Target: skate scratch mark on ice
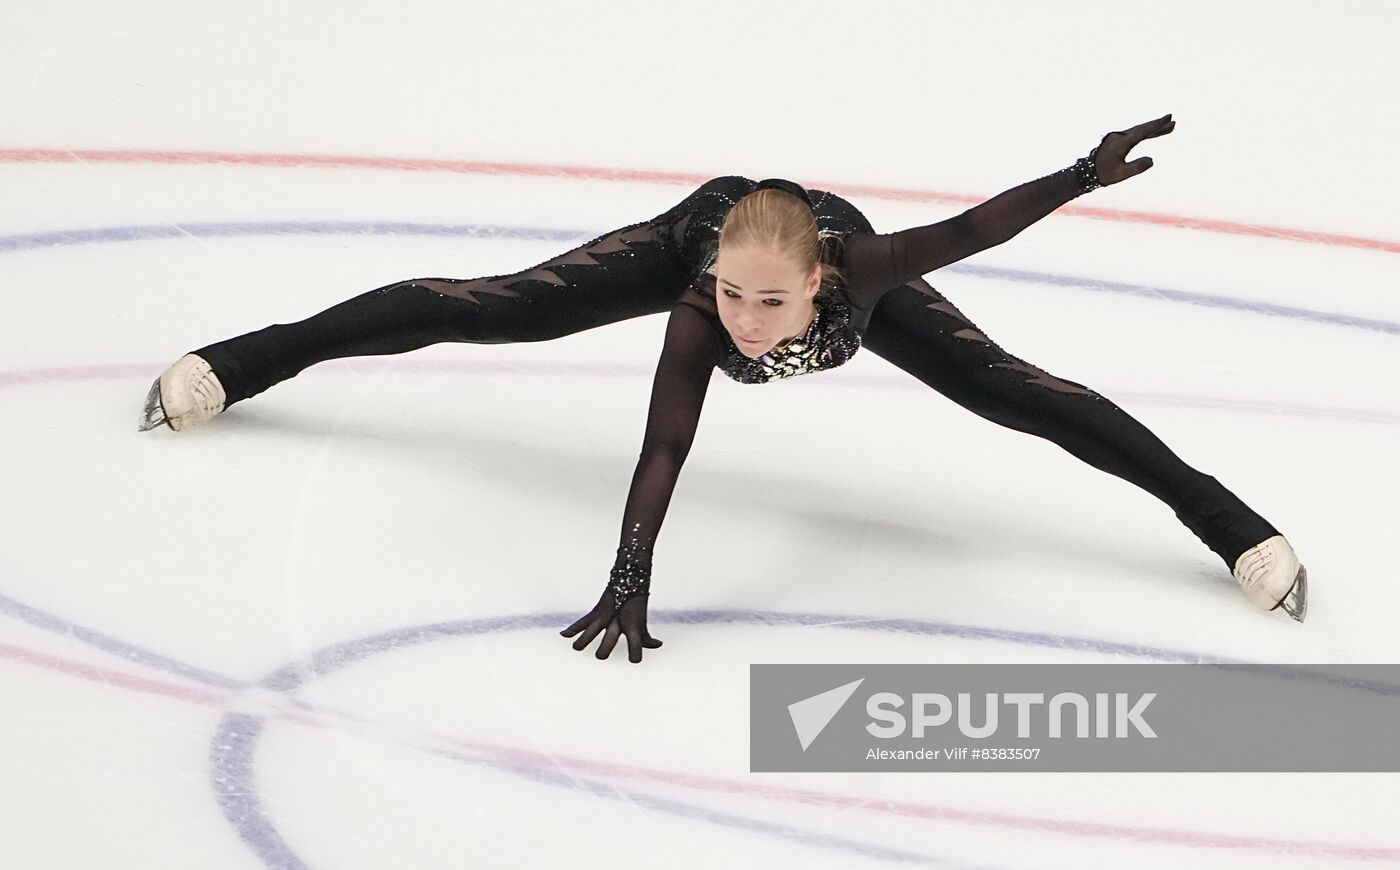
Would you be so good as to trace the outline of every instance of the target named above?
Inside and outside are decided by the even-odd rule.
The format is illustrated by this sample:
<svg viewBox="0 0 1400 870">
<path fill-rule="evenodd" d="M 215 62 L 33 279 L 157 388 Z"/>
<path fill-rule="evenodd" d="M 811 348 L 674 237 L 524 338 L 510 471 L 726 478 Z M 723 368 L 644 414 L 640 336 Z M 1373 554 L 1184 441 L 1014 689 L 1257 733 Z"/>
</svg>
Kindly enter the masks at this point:
<svg viewBox="0 0 1400 870">
<path fill-rule="evenodd" d="M 139 225 L 98 228 L 77 228 L 0 236 L 0 254 L 45 249 L 66 245 L 99 244 L 178 238 L 223 238 L 269 236 L 334 235 L 437 236 L 490 239 L 511 238 L 567 243 L 592 238 L 596 232 L 532 227 L 502 227 L 476 224 L 446 225 L 399 222 L 357 222 L 321 221 L 317 222 L 235 222 Z M 1146 300 L 1200 306 L 1378 332 L 1389 335 L 1400 335 L 1400 323 L 1384 320 L 1221 295 L 1043 272 L 963 264 L 953 264 L 938 270 L 1001 281 L 1054 286 L 1076 290 L 1107 292 Z"/>
<path fill-rule="evenodd" d="M 882 618 L 872 617 L 873 618 L 853 619 L 842 619 L 829 621 L 806 623 L 804 627 L 817 628 L 853 626 L 859 626 L 876 624 L 882 621 Z"/>
<path fill-rule="evenodd" d="M 114 32 L 103 34 L 91 34 L 80 39 L 72 39 L 57 45 L 45 53 L 44 57 L 33 73 L 26 99 L 34 116 L 41 119 L 41 123 L 51 138 L 57 138 L 42 112 L 34 111 L 33 107 L 40 77 L 56 57 L 61 55 L 68 57 L 74 53 L 74 47 L 82 43 L 99 39 L 106 40 L 114 36 L 126 37 L 125 33 Z M 230 262 L 234 262 L 229 255 L 204 241 L 194 234 L 182 231 L 179 225 L 143 201 L 140 207 L 152 213 L 180 234 L 194 241 L 208 251 Z M 90 159 L 89 152 L 75 151 L 66 147 L 61 147 L 54 152 L 65 155 L 59 162 L 77 162 L 93 177 L 98 173 L 93 164 L 100 161 Z"/>
<path fill-rule="evenodd" d="M 641 779 L 708 791 L 760 796 L 818 806 L 859 809 L 912 818 L 927 818 L 1069 835 L 1167 843 L 1196 847 L 1265 850 L 1294 854 L 1321 854 L 1355 860 L 1400 859 L 1400 848 L 1287 840 L 1065 820 L 753 785 L 745 782 L 539 753 L 511 746 L 408 731 L 313 706 L 289 697 L 285 703 L 307 707 L 315 716 L 269 709 L 266 716 L 323 728 L 327 717 L 365 724 L 361 731 L 389 740 L 396 733 L 411 734 L 404 746 L 442 753 L 422 744 L 424 736 L 504 757 L 504 761 L 490 763 L 512 769 L 528 760 L 544 760 L 527 773 L 548 782 L 548 767 L 558 767 L 561 759 L 574 769 Z M 226 813 L 247 841 L 274 867 L 305 867 L 266 819 L 252 781 L 252 757 L 265 721 L 238 709 L 226 715 L 215 738 L 216 792 Z M 508 630 L 553 627 L 568 618 L 568 613 L 513 616 L 416 626 L 340 643 L 272 672 L 258 685 L 284 692 L 299 690 L 306 678 L 313 678 L 377 654 L 417 643 Z M 830 615 L 771 612 L 721 611 L 679 611 L 652 615 L 678 622 L 746 622 L 756 624 L 896 624 L 928 634 L 954 634 L 971 629 L 975 636 L 1005 639 L 1023 635 L 1037 642 L 1068 640 L 1062 637 L 910 620 L 845 620 Z M 0 653 L 34 665 L 109 684 L 126 675 L 9 646 L 0 646 Z M 0 609 L 52 631 L 63 628 L 66 621 L 0 595 Z M 1169 652 L 1172 660 L 1233 661 L 1188 653 L 1084 639 L 1069 639 L 1076 644 L 1131 653 Z M 208 700 L 179 686 L 163 692 L 158 681 L 130 678 L 128 688 L 204 703 Z M 685 811 L 725 826 L 734 823 L 727 817 L 681 804 Z M 823 846 L 861 851 L 875 847 L 827 839 Z M 669 812 L 673 808 L 641 793 L 627 797 Z M 765 831 L 783 837 L 808 837 L 809 833 L 782 829 Z M 1354 688 L 1396 695 L 1400 688 L 1362 686 Z M 1308 672 L 1281 667 L 1277 671 L 1308 680 Z M 158 656 L 151 666 L 168 670 L 170 661 Z M 582 782 L 568 772 L 560 785 Z M 596 785 L 608 797 L 616 786 Z M 916 856 L 910 860 L 938 861 Z"/>
<path fill-rule="evenodd" d="M 0 149 L 0 163 L 64 163 L 76 161 L 91 163 L 186 165 L 236 165 L 285 169 L 302 167 L 429 172 L 673 184 L 695 187 L 715 176 L 694 173 L 621 169 L 555 164 L 516 163 L 350 155 L 113 149 L 80 150 L 31 148 L 27 149 Z M 1055 216 L 1069 216 L 1302 243 L 1400 253 L 1400 241 L 1159 213 L 1067 205 L 1055 210 Z M 978 204 L 991 197 L 794 178 L 809 188 L 828 190 L 846 196 L 913 202 L 938 202 L 954 205 Z"/>
<path fill-rule="evenodd" d="M 0 595 L 0 612 L 39 628 L 75 640 L 124 660 L 179 676 L 204 685 L 227 689 L 240 689 L 249 684 L 226 676 L 190 665 L 178 660 L 146 649 L 113 636 L 62 618 L 8 596 Z"/>
</svg>

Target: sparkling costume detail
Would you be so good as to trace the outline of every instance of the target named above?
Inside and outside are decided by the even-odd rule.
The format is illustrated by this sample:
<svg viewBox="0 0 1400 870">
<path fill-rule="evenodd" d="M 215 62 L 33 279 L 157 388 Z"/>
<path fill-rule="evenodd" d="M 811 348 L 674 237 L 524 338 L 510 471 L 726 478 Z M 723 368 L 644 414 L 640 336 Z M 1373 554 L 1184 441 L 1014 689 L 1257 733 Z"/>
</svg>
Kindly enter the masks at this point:
<svg viewBox="0 0 1400 870">
<path fill-rule="evenodd" d="M 1079 159 L 1072 165 L 1071 170 L 1077 182 L 1077 195 L 1082 195 L 1103 186 L 1099 179 L 1096 168 L 1096 161 L 1098 150 L 1098 145 L 1088 155 Z"/>
<path fill-rule="evenodd" d="M 608 587 L 615 607 L 619 611 L 628 600 L 639 595 L 649 595 L 652 565 L 650 548 L 643 546 L 641 540 L 635 536 L 640 530 L 640 524 L 635 524 L 632 530 L 634 537 L 630 538 L 627 544 L 618 548 L 614 565 L 611 571 Z"/>
<path fill-rule="evenodd" d="M 727 354 L 720 369 L 733 380 L 744 384 L 766 383 L 773 380 L 834 368 L 847 362 L 860 347 L 861 337 L 852 324 L 850 305 L 828 285 L 821 288 L 812 301 L 815 310 L 813 319 L 802 335 L 771 349 L 758 358 L 752 358 L 742 353 L 731 336 L 728 340 Z M 802 201 L 812 208 L 814 220 L 819 217 L 809 191 L 786 179 L 767 179 L 758 183 L 755 190 L 770 188 L 781 190 Z M 713 251 L 702 277 L 707 283 L 707 295 L 714 296 Z M 831 239 L 839 240 L 840 234 L 819 229 L 818 236 L 823 245 Z"/>
<path fill-rule="evenodd" d="M 739 350 L 731 338 L 727 356 L 721 370 L 732 379 L 745 384 L 764 383 L 774 380 L 829 369 L 842 365 L 852 357 L 860 347 L 862 337 L 851 327 L 851 310 L 849 304 L 835 294 L 824 296 L 820 293 L 812 300 L 817 309 L 816 317 L 803 335 L 793 340 L 781 349 L 775 348 L 757 358 L 750 358 Z"/>
</svg>

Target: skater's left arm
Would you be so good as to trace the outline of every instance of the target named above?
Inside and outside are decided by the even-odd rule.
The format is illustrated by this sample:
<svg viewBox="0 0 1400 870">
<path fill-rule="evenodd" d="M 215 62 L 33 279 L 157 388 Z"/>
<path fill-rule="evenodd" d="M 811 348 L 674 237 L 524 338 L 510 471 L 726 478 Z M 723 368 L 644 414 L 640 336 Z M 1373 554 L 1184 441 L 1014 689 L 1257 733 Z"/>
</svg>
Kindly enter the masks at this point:
<svg viewBox="0 0 1400 870">
<path fill-rule="evenodd" d="M 852 233 L 846 237 L 847 286 L 850 290 L 883 292 L 986 249 L 1004 243 L 1071 200 L 1098 187 L 1113 184 L 1145 171 L 1153 165 L 1151 157 L 1143 157 L 1126 164 L 1124 159 L 1130 149 L 1143 140 L 1170 133 L 1175 126 L 1170 114 L 1120 132 L 1110 132 L 1090 154 L 1065 169 L 1013 188 L 950 219 L 889 234 Z"/>
</svg>

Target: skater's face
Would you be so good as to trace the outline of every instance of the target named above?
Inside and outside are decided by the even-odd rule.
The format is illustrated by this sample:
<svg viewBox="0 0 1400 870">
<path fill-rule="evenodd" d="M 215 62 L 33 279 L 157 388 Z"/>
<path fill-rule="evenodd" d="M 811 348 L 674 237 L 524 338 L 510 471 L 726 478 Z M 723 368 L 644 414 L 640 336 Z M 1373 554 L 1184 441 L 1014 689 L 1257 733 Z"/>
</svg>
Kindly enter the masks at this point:
<svg viewBox="0 0 1400 870">
<path fill-rule="evenodd" d="M 780 252 L 765 248 L 744 247 L 720 250 L 713 269 L 716 279 L 716 302 L 721 322 L 734 340 L 734 345 L 746 356 L 756 359 L 778 344 L 804 333 L 815 311 L 812 300 L 820 288 L 820 266 L 806 274 Z"/>
</svg>

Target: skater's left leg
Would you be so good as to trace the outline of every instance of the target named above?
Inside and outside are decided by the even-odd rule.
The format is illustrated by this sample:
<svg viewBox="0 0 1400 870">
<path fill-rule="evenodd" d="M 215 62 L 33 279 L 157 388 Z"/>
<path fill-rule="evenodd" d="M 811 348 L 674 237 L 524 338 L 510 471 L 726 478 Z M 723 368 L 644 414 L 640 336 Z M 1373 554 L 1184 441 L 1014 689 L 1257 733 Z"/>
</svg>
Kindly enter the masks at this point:
<svg viewBox="0 0 1400 870">
<path fill-rule="evenodd" d="M 976 414 L 1007 427 L 1045 438 L 1091 465 L 1139 486 L 1171 507 L 1180 520 L 1233 570 L 1241 554 L 1280 533 L 1214 478 L 1189 466 L 1141 423 L 1100 394 L 1079 383 L 1058 378 L 1004 351 L 922 278 L 887 292 L 875 307 L 863 345 Z"/>
</svg>

